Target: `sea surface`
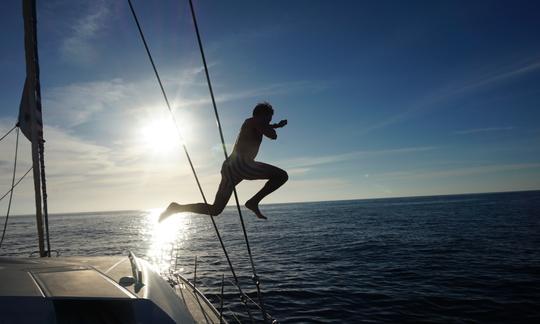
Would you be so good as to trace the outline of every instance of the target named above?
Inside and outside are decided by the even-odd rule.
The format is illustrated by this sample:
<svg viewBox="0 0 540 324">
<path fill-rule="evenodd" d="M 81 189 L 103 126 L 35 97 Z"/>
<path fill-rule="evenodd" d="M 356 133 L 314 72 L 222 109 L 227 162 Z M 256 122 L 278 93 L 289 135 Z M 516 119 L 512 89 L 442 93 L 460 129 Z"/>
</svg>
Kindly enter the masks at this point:
<svg viewBox="0 0 540 324">
<path fill-rule="evenodd" d="M 261 207 L 268 217 L 268 221 L 258 220 L 244 209 L 244 218 L 254 261 L 260 279 L 266 309 L 282 323 L 447 322 L 468 323 L 473 322 L 540 323 L 540 191 L 524 192 L 342 201 L 265 205 Z M 193 280 L 194 263 L 197 256 L 197 285 L 215 302 L 214 294 L 219 294 L 223 273 L 226 281 L 233 279 L 210 218 L 188 214 L 178 215 L 161 224 L 157 223 L 158 210 L 50 215 L 51 246 L 63 256 L 84 255 L 121 255 L 131 251 L 151 261 L 164 274 L 173 268 Z M 252 298 L 257 298 L 251 278 L 252 270 L 236 208 L 229 208 L 215 219 L 242 287 Z M 35 220 L 29 216 L 10 217 L 6 239 L 0 253 L 4 256 L 27 256 L 36 249 Z M 232 285 L 226 285 L 224 297 L 228 306 L 227 318 L 242 317 L 237 291 Z"/>
</svg>

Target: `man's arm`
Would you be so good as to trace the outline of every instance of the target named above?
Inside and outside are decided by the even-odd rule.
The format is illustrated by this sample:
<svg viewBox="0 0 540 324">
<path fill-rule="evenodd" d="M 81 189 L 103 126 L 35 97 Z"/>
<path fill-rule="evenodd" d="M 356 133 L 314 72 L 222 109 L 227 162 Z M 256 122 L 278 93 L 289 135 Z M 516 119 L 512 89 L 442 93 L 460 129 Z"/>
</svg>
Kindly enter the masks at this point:
<svg viewBox="0 0 540 324">
<path fill-rule="evenodd" d="M 287 126 L 287 120 L 281 120 L 279 123 L 275 124 L 268 125 L 271 127 L 275 129 L 276 128 L 281 128 L 285 126 L 286 124 Z"/>
<path fill-rule="evenodd" d="M 277 134 L 275 130 L 274 129 L 273 125 L 265 124 L 260 123 L 256 121 L 251 122 L 258 132 L 269 138 L 274 140 L 277 139 Z"/>
</svg>

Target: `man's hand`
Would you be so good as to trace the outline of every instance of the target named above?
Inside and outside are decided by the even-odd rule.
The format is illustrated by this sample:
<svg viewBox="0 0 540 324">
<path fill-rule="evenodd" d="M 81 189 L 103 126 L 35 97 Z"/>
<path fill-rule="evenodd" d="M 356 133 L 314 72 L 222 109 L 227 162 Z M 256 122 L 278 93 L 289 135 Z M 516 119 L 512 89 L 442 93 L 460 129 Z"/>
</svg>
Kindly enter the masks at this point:
<svg viewBox="0 0 540 324">
<path fill-rule="evenodd" d="M 278 123 L 273 125 L 275 129 L 276 128 L 281 128 L 285 126 L 286 124 L 287 126 L 287 120 L 282 120 Z"/>
</svg>

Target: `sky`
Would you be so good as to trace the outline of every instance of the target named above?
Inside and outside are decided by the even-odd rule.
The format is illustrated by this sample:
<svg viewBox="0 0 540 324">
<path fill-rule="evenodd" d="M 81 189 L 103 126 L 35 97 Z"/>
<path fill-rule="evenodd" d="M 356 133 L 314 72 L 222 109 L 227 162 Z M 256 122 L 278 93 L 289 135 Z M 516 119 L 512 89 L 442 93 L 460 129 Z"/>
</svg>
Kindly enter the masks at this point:
<svg viewBox="0 0 540 324">
<path fill-rule="evenodd" d="M 288 119 L 289 125 L 279 130 L 277 141 L 264 140 L 257 159 L 288 170 L 290 181 L 262 202 L 273 203 L 526 190 L 540 190 L 540 26 L 538 1 L 194 1 L 227 146 L 231 150 L 241 125 L 257 102 L 268 101 L 275 107 L 274 120 Z M 126 1 L 38 0 L 38 34 L 45 144 L 45 159 L 50 213 L 161 208 L 173 201 L 185 203 L 202 201 L 177 135 L 168 129 L 174 128 Z M 133 0 L 184 139 L 209 200 L 213 200 L 220 178 L 219 171 L 223 155 L 187 2 L 183 0 L 167 1 Z M 15 124 L 25 75 L 22 14 L 20 1 L 0 2 L 0 70 L 0 131 L 2 135 Z M 0 143 L 0 194 L 10 189 L 15 140 L 14 132 Z M 15 190 L 12 214 L 33 213 L 33 185 L 29 176 Z M 17 174 L 18 178 L 31 166 L 30 144 L 21 136 Z M 241 201 L 246 201 L 263 185 L 263 181 L 245 181 L 237 187 Z M 7 209 L 7 198 L 0 202 L 0 209 Z"/>
</svg>

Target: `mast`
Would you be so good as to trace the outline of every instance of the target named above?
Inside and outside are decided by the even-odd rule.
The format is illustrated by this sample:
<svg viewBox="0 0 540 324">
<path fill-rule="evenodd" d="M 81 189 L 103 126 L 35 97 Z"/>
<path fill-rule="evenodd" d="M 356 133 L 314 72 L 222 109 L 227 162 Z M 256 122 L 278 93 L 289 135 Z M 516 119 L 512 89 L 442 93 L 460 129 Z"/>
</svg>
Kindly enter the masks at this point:
<svg viewBox="0 0 540 324">
<path fill-rule="evenodd" d="M 23 0 L 23 10 L 25 41 L 26 73 L 26 77 L 19 115 L 19 126 L 24 135 L 31 141 L 36 213 L 36 219 L 38 239 L 39 253 L 41 257 L 50 256 L 50 247 L 47 249 L 49 253 L 45 250 L 43 216 L 41 186 L 45 191 L 45 184 L 42 172 L 43 165 L 40 165 L 40 151 L 43 152 L 43 127 L 41 115 L 41 105 L 37 41 L 36 18 L 36 4 L 35 0 Z"/>
</svg>

